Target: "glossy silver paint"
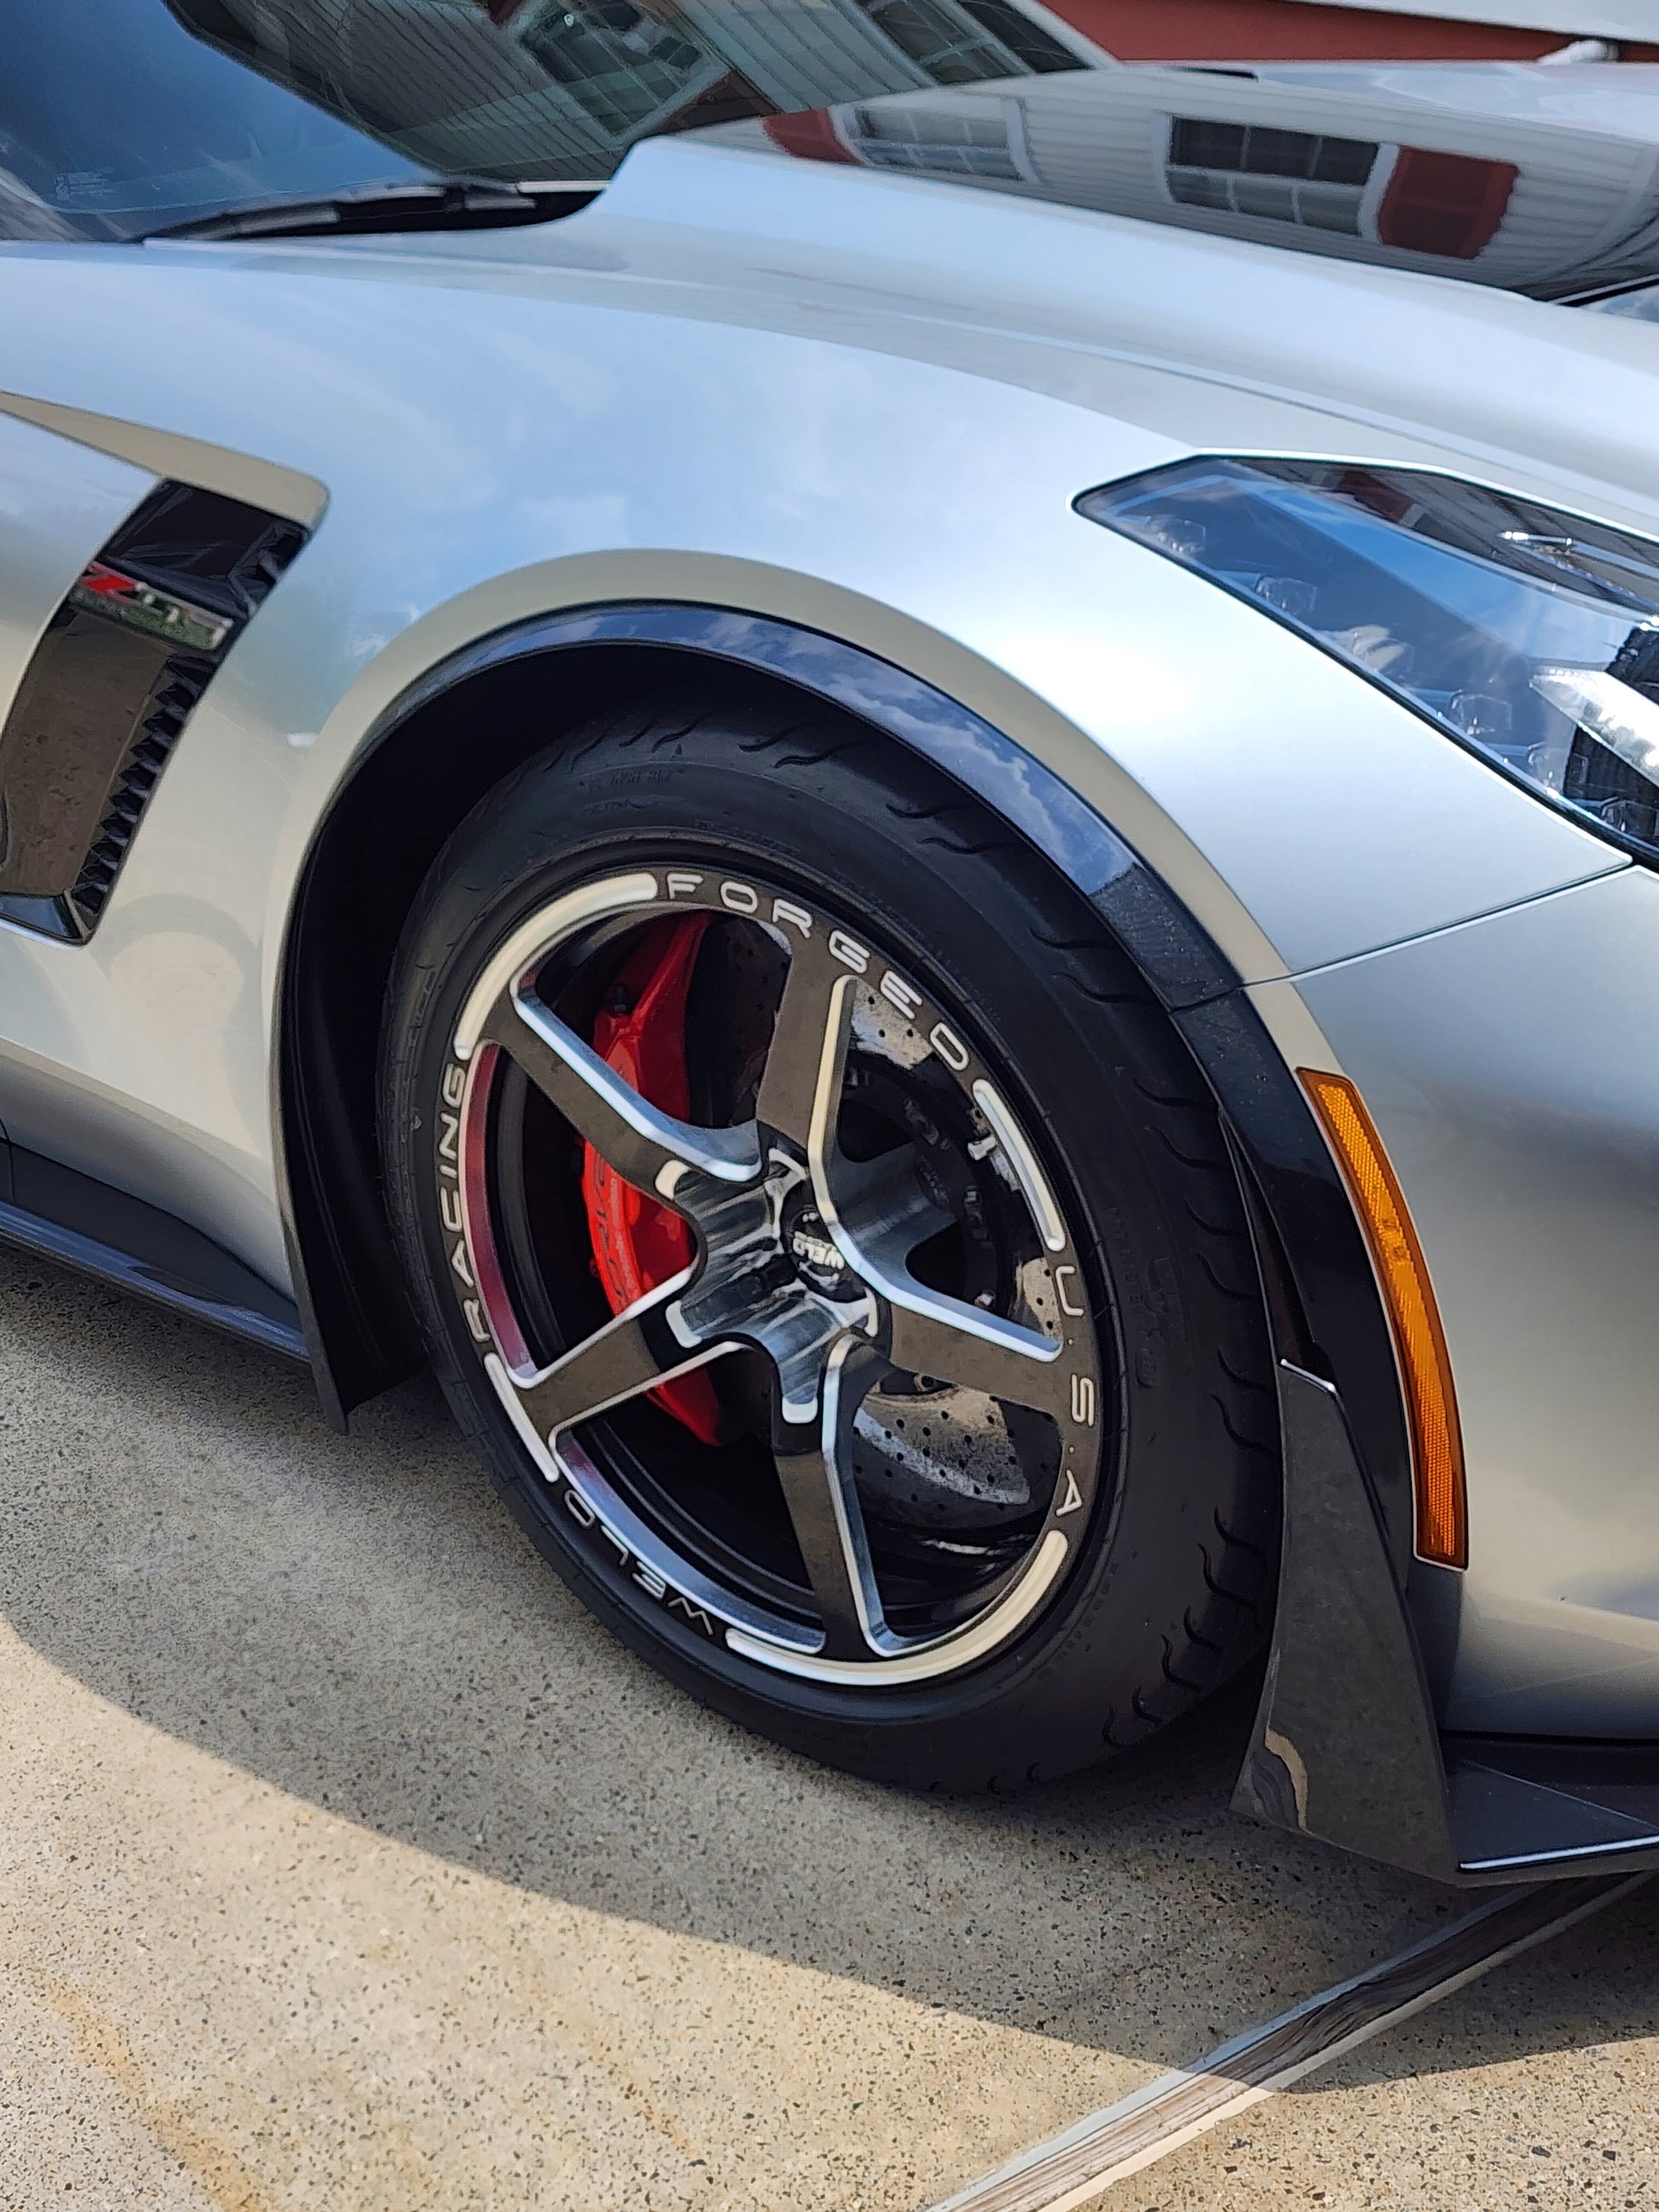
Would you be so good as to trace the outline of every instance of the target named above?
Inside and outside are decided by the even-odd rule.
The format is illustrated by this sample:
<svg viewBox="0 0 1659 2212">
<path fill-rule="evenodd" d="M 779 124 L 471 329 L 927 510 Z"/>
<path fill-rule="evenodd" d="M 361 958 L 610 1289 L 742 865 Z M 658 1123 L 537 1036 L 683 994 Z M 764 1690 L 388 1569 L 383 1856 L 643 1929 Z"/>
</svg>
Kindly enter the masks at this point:
<svg viewBox="0 0 1659 2212">
<path fill-rule="evenodd" d="M 1287 1058 L 1314 1052 L 1360 1084 L 1395 1155 L 1443 1304 L 1469 1444 L 1473 1548 L 1452 1717 L 1462 1726 L 1659 1731 L 1659 1488 L 1650 1480 L 1652 1210 L 1659 1200 L 1659 1112 L 1644 979 L 1659 969 L 1659 885 L 1322 654 L 1193 577 L 1073 514 L 1079 490 L 1200 449 L 1271 451 L 1440 466 L 1659 533 L 1658 333 L 1499 293 L 900 179 L 685 142 L 647 144 L 590 210 L 537 230 L 329 244 L 0 246 L 0 705 L 62 591 L 182 440 L 214 449 L 228 489 L 254 464 L 325 501 L 315 535 L 239 642 L 173 757 L 94 939 L 74 949 L 0 926 L 0 1120 L 17 1141 L 118 1183 L 209 1231 L 281 1285 L 268 1075 L 276 978 L 297 876 L 313 832 L 387 703 L 447 654 L 507 623 L 557 609 L 642 597 L 713 604 L 805 623 L 896 662 L 963 702 L 1066 779 L 1162 873 L 1248 979 Z"/>
<path fill-rule="evenodd" d="M 154 478 L 106 454 L 63 441 L 24 421 L 0 415 L 0 699 L 10 701 L 44 627 L 83 569 L 90 554 L 153 487 Z"/>
<path fill-rule="evenodd" d="M 1449 1726 L 1471 1731 L 1653 1735 L 1659 1713 L 1659 881 L 1636 867 L 1494 916 L 1252 994 L 1269 1019 L 1292 989 L 1366 1099 L 1408 1194 L 1437 1292 L 1456 1383 L 1470 1474 L 1470 1566 L 1463 1577 Z"/>
</svg>

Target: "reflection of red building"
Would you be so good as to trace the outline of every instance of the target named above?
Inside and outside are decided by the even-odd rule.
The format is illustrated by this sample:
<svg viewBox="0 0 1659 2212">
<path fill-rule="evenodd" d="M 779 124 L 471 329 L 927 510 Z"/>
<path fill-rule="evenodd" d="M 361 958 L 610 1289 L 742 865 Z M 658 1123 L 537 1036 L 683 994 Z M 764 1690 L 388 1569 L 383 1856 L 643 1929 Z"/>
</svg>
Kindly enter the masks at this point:
<svg viewBox="0 0 1659 2212">
<path fill-rule="evenodd" d="M 1414 9 L 1381 0 L 1377 6 L 1332 4 L 1332 0 L 1045 0 L 1060 17 L 1121 60 L 1534 60 L 1587 31 L 1604 29 L 1601 10 L 1587 25 L 1578 0 L 1519 0 L 1510 9 L 1495 0 L 1476 10 L 1493 21 L 1455 20 L 1434 14 L 1432 0 Z M 1624 59 L 1659 61 L 1659 43 L 1644 44 L 1626 34 L 1619 41 Z M 505 26 L 525 7 L 526 0 L 481 0 L 491 20 Z M 1644 10 L 1632 1 L 1611 20 L 1635 21 Z"/>
<path fill-rule="evenodd" d="M 1455 100 L 1468 87 L 1468 65 L 1381 64 L 1257 63 L 1249 68 L 1138 64 L 949 87 L 732 126 L 731 142 L 769 144 L 799 158 L 858 164 L 1051 199 L 1076 208 L 1335 257 L 1521 289 L 1547 296 L 1650 276 L 1659 257 L 1659 147 L 1645 130 L 1620 126 L 1616 67 L 1542 69 L 1511 64 L 1492 68 L 1476 100 Z M 1574 76 L 1609 98 L 1601 119 L 1559 112 L 1561 80 Z"/>
<path fill-rule="evenodd" d="M 1044 0 L 1054 13 L 1121 60 L 1535 60 L 1570 40 L 1604 27 L 1604 10 L 1587 24 L 1580 0 L 1491 0 L 1477 10 L 1500 21 L 1455 20 L 1433 13 L 1433 0 L 1415 9 L 1382 0 L 1378 5 L 1333 4 L 1333 0 Z M 1644 43 L 1626 34 L 1618 41 L 1622 59 L 1659 61 L 1659 43 Z M 527 0 L 480 0 L 492 21 L 505 26 L 524 9 Z M 1621 27 L 1626 13 L 1633 25 L 1645 10 L 1633 0 L 1610 17 Z M 652 14 L 672 15 L 672 0 L 644 0 Z"/>
<path fill-rule="evenodd" d="M 1319 4 L 1317 0 L 1047 0 L 1056 13 L 1121 60 L 1534 60 L 1571 39 L 1630 21 L 1633 28 L 1650 10 L 1628 0 L 1624 7 L 1601 10 L 1577 0 L 1517 0 L 1507 8 L 1497 0 L 1474 11 L 1498 21 L 1453 20 L 1433 13 L 1433 0 L 1422 0 L 1421 13 L 1384 4 L 1374 7 Z M 1659 61 L 1659 43 L 1633 43 L 1628 34 L 1619 41 L 1624 59 Z"/>
</svg>

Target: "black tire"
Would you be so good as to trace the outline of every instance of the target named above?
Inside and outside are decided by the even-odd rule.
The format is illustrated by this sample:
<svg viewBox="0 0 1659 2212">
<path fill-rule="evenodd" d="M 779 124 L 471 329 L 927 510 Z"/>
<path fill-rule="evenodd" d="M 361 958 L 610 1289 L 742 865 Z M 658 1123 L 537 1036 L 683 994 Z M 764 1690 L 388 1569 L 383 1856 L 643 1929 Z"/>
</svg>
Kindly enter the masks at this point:
<svg viewBox="0 0 1659 2212">
<path fill-rule="evenodd" d="M 797 714 L 658 704 L 599 724 L 529 763 L 475 809 L 436 861 L 410 917 L 388 998 L 382 1050 L 381 1138 L 390 1209 L 435 1369 L 463 1425 L 481 1436 L 511 1507 L 552 1566 L 619 1637 L 696 1697 L 753 1729 L 830 1765 L 914 1786 L 1005 1789 L 1074 1769 L 1145 1740 L 1238 1669 L 1261 1643 L 1274 1568 L 1279 1486 L 1271 1364 L 1250 1242 L 1218 1121 L 1195 1068 L 1162 1011 L 1085 902 L 1005 826 L 927 766 L 866 730 L 804 706 Z M 1075 1234 L 1103 1382 L 1098 1486 L 1060 1581 L 1018 1632 L 977 1663 L 933 1680 L 871 1688 L 781 1674 L 735 1651 L 640 1575 L 638 1564 L 563 1513 L 483 1368 L 435 1163 L 457 1019 L 489 956 L 530 916 L 574 886 L 645 865 L 746 871 L 844 915 L 947 1009 L 1005 1081 Z"/>
</svg>

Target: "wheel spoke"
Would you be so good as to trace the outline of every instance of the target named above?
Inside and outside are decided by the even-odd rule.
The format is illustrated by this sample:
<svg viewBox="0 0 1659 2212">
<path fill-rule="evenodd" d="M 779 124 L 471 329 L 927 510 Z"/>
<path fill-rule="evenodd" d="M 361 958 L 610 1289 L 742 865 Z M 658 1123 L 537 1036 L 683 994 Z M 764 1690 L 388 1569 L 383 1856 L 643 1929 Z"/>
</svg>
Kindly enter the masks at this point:
<svg viewBox="0 0 1659 2212">
<path fill-rule="evenodd" d="M 908 1277 L 876 1284 L 890 1307 L 888 1354 L 894 1367 L 1061 1418 L 1070 1386 L 1069 1373 L 1060 1358 L 1061 1346 L 1042 1333 L 926 1289 Z"/>
<path fill-rule="evenodd" d="M 528 1419 L 550 1445 L 561 1431 L 699 1367 L 736 1347 L 721 1340 L 688 1348 L 675 1334 L 669 1311 L 693 1277 L 689 1270 L 650 1291 L 549 1366 L 535 1373 L 511 1376 Z"/>
<path fill-rule="evenodd" d="M 1021 1325 L 924 1285 L 909 1272 L 908 1256 L 951 1220 L 924 1190 L 907 1149 L 857 1165 L 842 1164 L 842 1201 L 834 1216 L 834 1234 L 848 1260 L 888 1306 L 888 1353 L 894 1366 L 1060 1417 L 1070 1382 L 1060 1370 L 1060 1346 L 1039 1330 Z"/>
<path fill-rule="evenodd" d="M 855 977 L 834 968 L 816 947 L 807 946 L 793 954 L 756 1103 L 757 1119 L 808 1153 L 820 1153 L 833 1141 L 835 1109 L 839 1098 Z"/>
<path fill-rule="evenodd" d="M 937 1203 L 921 1182 L 914 1146 L 904 1144 L 867 1161 L 854 1162 L 838 1157 L 833 1191 L 826 1179 L 819 1206 L 839 1233 L 836 1240 L 849 1261 L 872 1280 L 878 1275 L 902 1278 L 910 1254 L 954 1222 L 954 1216 Z"/>
<path fill-rule="evenodd" d="M 753 1124 L 731 1129 L 704 1129 L 687 1124 L 651 1105 L 566 1024 L 534 998 L 509 992 L 504 994 L 483 1024 L 483 1038 L 499 1044 L 610 1166 L 635 1188 L 668 1199 L 689 1170 L 726 1183 L 748 1182 L 760 1173 L 758 1139 Z"/>
<path fill-rule="evenodd" d="M 814 1597 L 823 1615 L 824 1638 L 821 1656 L 865 1660 L 890 1648 L 853 1473 L 852 1444 L 854 1419 L 859 1405 L 884 1364 L 866 1342 L 849 1334 L 833 1345 L 825 1364 L 817 1423 L 800 1425 L 799 1449 L 784 1448 L 785 1427 L 775 1455 L 792 1523 Z"/>
</svg>

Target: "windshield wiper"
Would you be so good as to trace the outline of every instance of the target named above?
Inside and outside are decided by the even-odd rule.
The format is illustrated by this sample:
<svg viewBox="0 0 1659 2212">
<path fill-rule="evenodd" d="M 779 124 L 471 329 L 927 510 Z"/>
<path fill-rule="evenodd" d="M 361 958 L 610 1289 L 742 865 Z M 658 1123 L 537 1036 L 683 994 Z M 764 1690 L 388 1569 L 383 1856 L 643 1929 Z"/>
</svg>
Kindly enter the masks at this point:
<svg viewBox="0 0 1659 2212">
<path fill-rule="evenodd" d="M 173 240 L 234 240 L 478 227 L 544 221 L 587 204 L 602 187 L 596 183 L 522 185 L 497 179 L 462 176 L 363 185 L 326 195 L 252 201 L 138 234 L 138 242 Z"/>
</svg>

